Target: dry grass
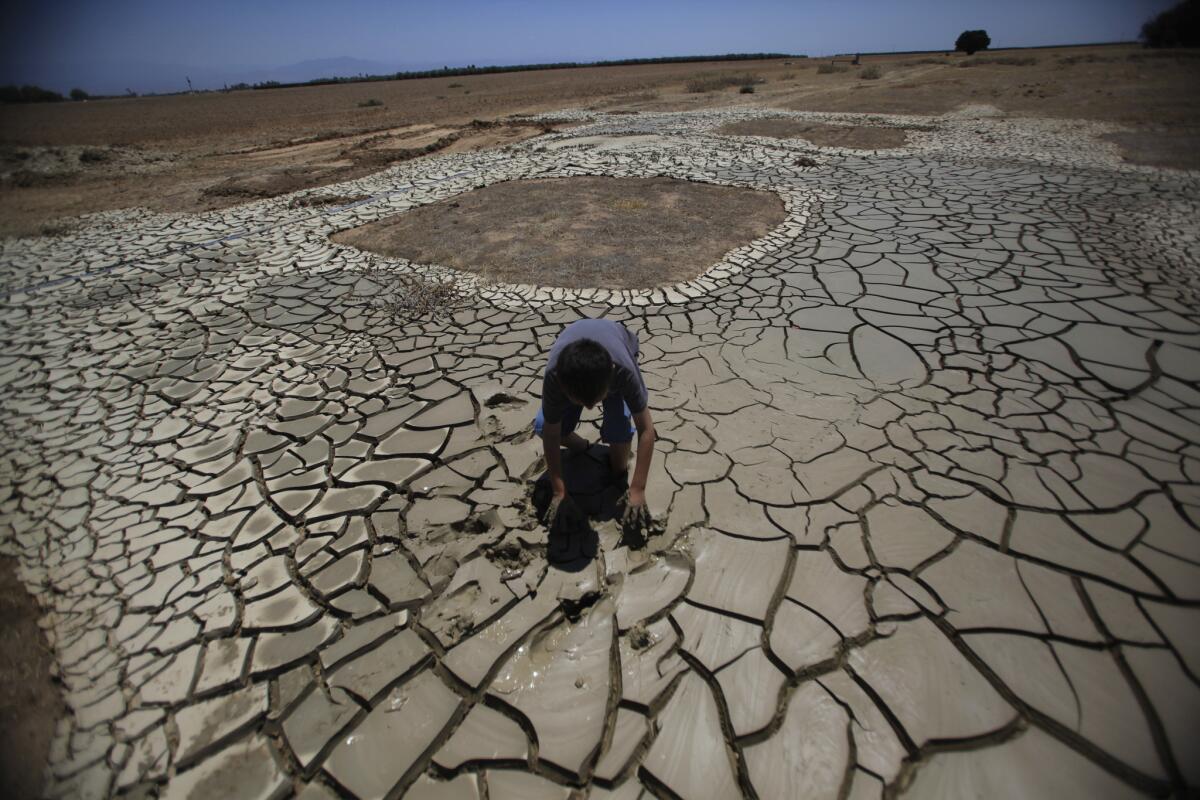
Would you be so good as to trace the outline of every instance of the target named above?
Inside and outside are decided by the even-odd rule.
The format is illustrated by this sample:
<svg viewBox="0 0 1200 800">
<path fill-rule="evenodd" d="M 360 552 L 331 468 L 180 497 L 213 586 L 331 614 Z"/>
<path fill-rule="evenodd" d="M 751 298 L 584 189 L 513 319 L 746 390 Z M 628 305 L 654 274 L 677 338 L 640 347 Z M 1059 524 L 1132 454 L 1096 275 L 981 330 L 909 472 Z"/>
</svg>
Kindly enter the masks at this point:
<svg viewBox="0 0 1200 800">
<path fill-rule="evenodd" d="M 859 75 L 860 79 L 873 80 L 881 78 L 884 73 L 882 67 L 877 64 L 872 64 L 862 70 Z"/>
<path fill-rule="evenodd" d="M 442 316 L 455 306 L 461 295 L 453 282 L 435 282 L 412 276 L 401 276 L 392 271 L 372 268 L 367 270 L 363 275 L 380 289 L 372 292 L 369 298 L 370 305 L 383 310 L 401 323 L 416 319 Z"/>
<path fill-rule="evenodd" d="M 830 63 L 819 64 L 816 71 L 818 75 L 833 74 L 838 74 L 848 72 L 849 68 L 843 65 Z"/>
<path fill-rule="evenodd" d="M 754 73 L 731 74 L 707 73 L 696 76 L 685 83 L 686 92 L 694 94 L 711 92 L 735 86 L 744 87 L 764 83 L 762 76 Z"/>
<path fill-rule="evenodd" d="M 696 277 L 730 250 L 766 234 L 786 218 L 781 200 L 772 193 L 668 179 L 623 179 L 600 177 L 507 181 L 334 235 L 335 242 L 415 262 L 439 264 L 479 274 L 492 281 L 571 287 L 636 288 L 668 284 Z"/>
<path fill-rule="evenodd" d="M 750 136 L 761 136 L 785 139 L 803 139 L 817 146 L 830 146 L 869 150 L 890 149 L 904 147 L 907 141 L 906 130 L 901 128 L 866 126 L 831 125 L 786 118 L 764 118 L 727 124 L 716 130 L 719 134 Z"/>
<path fill-rule="evenodd" d="M 347 205 L 367 199 L 368 195 L 354 195 L 356 196 L 308 194 L 295 197 L 287 204 L 290 209 L 309 208 L 318 208 Z"/>
<path fill-rule="evenodd" d="M 1039 63 L 1037 57 L 1027 56 L 1023 57 L 1013 56 L 981 57 L 976 56 L 965 59 L 959 63 L 959 67 L 969 67 L 987 65 L 1024 66 L 1032 66 Z"/>
<path fill-rule="evenodd" d="M 1059 65 L 1070 66 L 1077 64 L 1086 64 L 1109 63 L 1124 61 L 1135 63 L 1147 61 L 1169 60 L 1174 61 L 1188 61 L 1200 58 L 1200 50 L 1166 49 L 1168 50 L 1150 50 L 1122 55 L 1088 53 L 1060 56 L 1056 60 Z"/>
</svg>

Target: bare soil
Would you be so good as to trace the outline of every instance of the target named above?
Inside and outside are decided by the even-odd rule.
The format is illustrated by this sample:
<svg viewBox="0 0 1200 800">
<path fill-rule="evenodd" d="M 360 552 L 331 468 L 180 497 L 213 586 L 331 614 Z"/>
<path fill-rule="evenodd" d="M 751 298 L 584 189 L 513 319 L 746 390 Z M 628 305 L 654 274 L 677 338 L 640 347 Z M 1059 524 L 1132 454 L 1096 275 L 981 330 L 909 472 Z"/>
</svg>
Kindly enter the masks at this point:
<svg viewBox="0 0 1200 800">
<path fill-rule="evenodd" d="M 1119 146 L 1126 161 L 1137 164 L 1181 169 L 1200 170 L 1200 127 L 1187 126 L 1173 129 L 1167 128 L 1161 129 L 1147 128 L 1132 132 L 1111 133 L 1106 137 Z"/>
<path fill-rule="evenodd" d="M 791 119 L 761 119 L 730 123 L 718 129 L 718 133 L 743 136 L 759 136 L 786 139 L 803 139 L 815 145 L 869 150 L 902 148 L 907 140 L 906 130 L 899 128 L 831 125 Z"/>
<path fill-rule="evenodd" d="M 864 57 L 859 67 L 840 57 L 844 72 L 818 74 L 818 59 L 640 65 L 137 98 L 0 107 L 0 235 L 38 234 L 56 218 L 136 205 L 162 211 L 202 211 L 350 179 L 408 158 L 495 146 L 540 134 L 543 129 L 517 116 L 577 106 L 608 113 L 750 107 L 874 113 L 941 114 L 965 105 L 989 104 L 1013 115 L 1103 120 L 1131 126 L 1132 135 L 1118 139 L 1134 161 L 1147 149 L 1157 152 L 1150 163 L 1187 168 L 1200 122 L 1200 51 L 1148 51 L 1131 44 L 1095 47 L 985 52 L 972 56 L 936 54 Z M 700 92 L 687 91 L 698 79 L 716 86 L 724 74 L 753 78 L 755 93 L 740 94 L 737 86 Z M 883 77 L 870 81 L 859 77 L 868 66 L 879 66 Z M 360 107 L 373 98 L 384 105 Z"/>
<path fill-rule="evenodd" d="M 31 800 L 41 796 L 43 774 L 54 729 L 64 710 L 62 699 L 51 677 L 52 654 L 37 623 L 39 609 L 18 578 L 15 559 L 0 556 L 0 700 L 0 785 L 7 800 Z"/>
<path fill-rule="evenodd" d="M 701 274 L 731 250 L 769 232 L 787 217 L 781 200 L 775 194 L 664 178 L 642 179 L 577 177 L 506 182 L 486 187 L 334 235 L 334 241 L 384 255 L 449 266 L 496 281 L 578 288 L 645 288 L 689 280 Z"/>
</svg>

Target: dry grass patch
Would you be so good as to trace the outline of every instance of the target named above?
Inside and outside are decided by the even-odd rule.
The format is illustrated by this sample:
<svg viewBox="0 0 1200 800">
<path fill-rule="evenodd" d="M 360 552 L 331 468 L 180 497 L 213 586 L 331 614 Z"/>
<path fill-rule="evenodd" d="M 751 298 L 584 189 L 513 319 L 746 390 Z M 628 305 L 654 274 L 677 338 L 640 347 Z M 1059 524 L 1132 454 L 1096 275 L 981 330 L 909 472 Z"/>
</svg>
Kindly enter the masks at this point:
<svg viewBox="0 0 1200 800">
<path fill-rule="evenodd" d="M 735 86 L 743 87 L 757 85 L 765 82 L 761 75 L 750 73 L 704 73 L 691 79 L 685 84 L 686 92 L 691 93 L 705 93 L 719 90 Z"/>
<path fill-rule="evenodd" d="M 495 281 L 577 288 L 645 288 L 693 279 L 722 258 L 728 251 L 766 234 L 784 221 L 786 213 L 779 197 L 770 193 L 663 178 L 644 179 L 577 177 L 506 182 L 481 189 L 334 235 L 334 241 L 379 254 L 454 267 Z"/>
<path fill-rule="evenodd" d="M 1118 145 L 1125 160 L 1135 164 L 1193 170 L 1200 170 L 1200 127 L 1193 126 L 1176 128 L 1144 129 L 1109 134 L 1104 137 Z"/>
<path fill-rule="evenodd" d="M 889 149 L 905 147 L 907 141 L 905 128 L 831 125 L 800 120 L 780 118 L 773 119 L 767 118 L 726 124 L 715 131 L 721 134 L 747 136 L 761 136 L 785 139 L 801 138 L 818 146 L 829 146 L 859 149 Z"/>
</svg>

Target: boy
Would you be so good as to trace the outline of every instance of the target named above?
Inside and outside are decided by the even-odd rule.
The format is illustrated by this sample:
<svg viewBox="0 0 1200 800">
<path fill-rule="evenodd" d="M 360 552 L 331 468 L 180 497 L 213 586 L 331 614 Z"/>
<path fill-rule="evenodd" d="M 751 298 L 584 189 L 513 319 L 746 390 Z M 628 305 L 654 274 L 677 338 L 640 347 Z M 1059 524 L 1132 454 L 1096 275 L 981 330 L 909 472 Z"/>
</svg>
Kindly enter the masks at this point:
<svg viewBox="0 0 1200 800">
<path fill-rule="evenodd" d="M 634 424 L 638 434 L 638 448 L 634 473 L 629 485 L 623 522 L 627 526 L 643 526 L 647 520 L 645 490 L 655 439 L 655 433 L 648 406 L 648 395 L 637 363 L 638 341 L 623 325 L 605 319 L 583 319 L 570 324 L 561 332 L 550 350 L 544 375 L 541 407 L 534 422 L 535 433 L 542 438 L 548 474 L 553 494 L 546 521 L 552 528 L 561 506 L 571 507 L 563 480 L 560 446 L 564 443 L 574 454 L 586 451 L 589 443 L 575 432 L 583 409 L 602 404 L 601 440 L 609 445 L 610 466 L 615 474 L 624 474 L 629 466 Z"/>
</svg>

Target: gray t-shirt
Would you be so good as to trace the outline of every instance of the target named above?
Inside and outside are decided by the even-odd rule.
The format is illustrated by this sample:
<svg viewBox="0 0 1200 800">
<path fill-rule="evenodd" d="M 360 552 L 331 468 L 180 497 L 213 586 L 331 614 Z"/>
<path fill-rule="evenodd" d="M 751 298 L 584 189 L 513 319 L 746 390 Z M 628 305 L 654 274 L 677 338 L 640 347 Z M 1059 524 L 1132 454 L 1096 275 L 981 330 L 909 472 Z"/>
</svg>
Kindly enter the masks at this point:
<svg viewBox="0 0 1200 800">
<path fill-rule="evenodd" d="M 621 324 L 605 319 L 582 319 L 570 324 L 560 333 L 550 351 L 543 380 L 542 401 L 543 418 L 546 423 L 553 424 L 561 422 L 563 411 L 571 404 L 560 386 L 556 367 L 559 354 L 566 345 L 581 339 L 594 340 L 607 350 L 614 364 L 614 373 L 610 383 L 608 396 L 619 395 L 634 415 L 646 408 L 648 400 L 647 391 L 637 363 L 638 339 Z"/>
</svg>

